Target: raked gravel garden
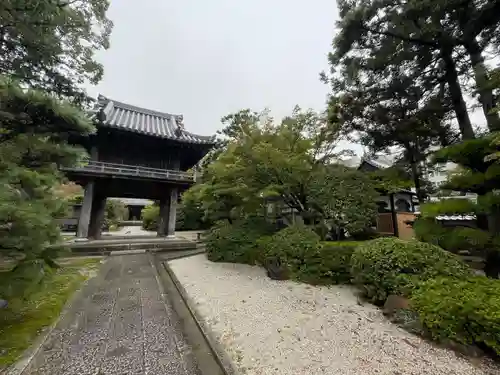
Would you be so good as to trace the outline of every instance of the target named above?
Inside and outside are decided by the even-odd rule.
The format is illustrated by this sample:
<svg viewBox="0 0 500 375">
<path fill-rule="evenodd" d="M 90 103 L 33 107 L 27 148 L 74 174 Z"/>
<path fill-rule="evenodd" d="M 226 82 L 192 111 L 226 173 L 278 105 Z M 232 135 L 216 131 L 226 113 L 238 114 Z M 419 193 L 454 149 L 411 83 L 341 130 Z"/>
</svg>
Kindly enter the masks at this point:
<svg viewBox="0 0 500 375">
<path fill-rule="evenodd" d="M 197 313 L 209 328 L 241 374 L 271 374 L 278 375 L 323 374 L 364 375 L 370 374 L 415 375 L 425 374 L 473 375 L 500 374 L 500 369 L 497 364 L 488 359 L 469 358 L 438 346 L 406 331 L 387 320 L 378 308 L 359 299 L 354 288 L 346 285 L 314 286 L 293 281 L 278 281 L 267 278 L 264 268 L 242 264 L 216 263 L 208 261 L 205 254 L 169 261 L 171 268 L 193 302 Z"/>
</svg>

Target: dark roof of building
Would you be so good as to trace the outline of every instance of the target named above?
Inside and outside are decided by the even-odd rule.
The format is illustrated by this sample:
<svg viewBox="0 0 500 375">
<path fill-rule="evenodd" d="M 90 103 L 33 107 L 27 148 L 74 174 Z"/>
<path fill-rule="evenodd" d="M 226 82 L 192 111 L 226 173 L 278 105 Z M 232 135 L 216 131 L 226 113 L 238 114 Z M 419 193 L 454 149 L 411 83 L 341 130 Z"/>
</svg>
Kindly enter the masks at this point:
<svg viewBox="0 0 500 375">
<path fill-rule="evenodd" d="M 189 132 L 184 129 L 183 120 L 183 116 L 164 113 L 138 107 L 121 102 L 99 95 L 98 100 L 98 117 L 100 121 L 99 125 L 109 127 L 151 136 L 174 140 L 187 143 L 210 144 L 216 143 L 214 137 L 197 135 Z"/>
</svg>

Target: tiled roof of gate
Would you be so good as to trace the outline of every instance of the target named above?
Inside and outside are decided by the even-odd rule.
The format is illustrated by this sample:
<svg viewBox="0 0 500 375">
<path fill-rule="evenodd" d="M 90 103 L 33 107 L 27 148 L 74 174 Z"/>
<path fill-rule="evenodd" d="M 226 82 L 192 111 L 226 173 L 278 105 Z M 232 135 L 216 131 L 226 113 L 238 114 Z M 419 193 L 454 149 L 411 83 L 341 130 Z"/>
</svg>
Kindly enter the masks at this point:
<svg viewBox="0 0 500 375">
<path fill-rule="evenodd" d="M 97 117 L 101 120 L 100 125 L 152 136 L 190 143 L 209 144 L 214 144 L 214 137 L 197 135 L 184 130 L 183 119 L 183 115 L 176 115 L 160 112 L 138 107 L 104 97 L 99 94 L 98 101 L 99 108 Z"/>
</svg>

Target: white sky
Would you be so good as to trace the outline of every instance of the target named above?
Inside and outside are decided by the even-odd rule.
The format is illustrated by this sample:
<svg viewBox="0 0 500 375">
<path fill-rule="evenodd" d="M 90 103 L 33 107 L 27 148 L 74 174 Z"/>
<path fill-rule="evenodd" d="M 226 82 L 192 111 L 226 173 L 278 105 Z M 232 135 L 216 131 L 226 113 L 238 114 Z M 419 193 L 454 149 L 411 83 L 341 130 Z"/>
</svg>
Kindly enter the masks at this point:
<svg viewBox="0 0 500 375">
<path fill-rule="evenodd" d="M 94 96 L 100 93 L 108 97 L 135 105 L 166 112 L 184 115 L 186 130 L 205 135 L 211 135 L 221 127 L 220 117 L 245 108 L 260 111 L 267 107 L 271 109 L 272 115 L 278 118 L 290 113 L 295 105 L 318 110 L 324 110 L 328 87 L 319 81 L 319 73 L 327 68 L 327 54 L 330 50 L 337 13 L 335 0 L 262 0 L 244 1 L 212 0 L 208 1 L 196 0 L 171 1 L 159 0 L 113 0 L 108 16 L 115 24 L 111 39 L 111 49 L 99 54 L 99 60 L 104 64 L 105 72 L 104 78 L 98 86 L 89 88 L 89 93 Z"/>
<path fill-rule="evenodd" d="M 89 87 L 89 93 L 95 97 L 100 93 L 108 97 L 134 105 L 165 112 L 184 115 L 186 130 L 203 135 L 211 135 L 221 128 L 221 116 L 246 108 L 259 111 L 269 107 L 274 117 L 279 118 L 290 113 L 297 103 L 303 108 L 324 109 L 328 87 L 319 81 L 319 73 L 328 68 L 327 55 L 331 48 L 337 14 L 336 0 L 255 0 L 251 1 L 201 0 L 168 1 L 164 0 L 113 0 L 108 14 L 115 24 L 111 38 L 111 48 L 98 55 L 105 68 L 104 78 L 97 87 Z M 479 110 L 470 116 L 474 124 L 484 123 L 484 118 Z M 344 142 L 344 146 L 362 154 L 362 147 Z"/>
</svg>

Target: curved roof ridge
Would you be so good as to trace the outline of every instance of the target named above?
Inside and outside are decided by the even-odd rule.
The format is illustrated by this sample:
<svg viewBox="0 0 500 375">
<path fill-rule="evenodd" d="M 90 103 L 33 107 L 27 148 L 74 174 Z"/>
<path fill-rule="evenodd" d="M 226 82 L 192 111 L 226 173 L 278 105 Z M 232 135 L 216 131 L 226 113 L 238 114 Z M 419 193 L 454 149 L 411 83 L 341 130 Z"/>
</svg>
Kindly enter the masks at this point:
<svg viewBox="0 0 500 375">
<path fill-rule="evenodd" d="M 148 109 L 132 105 L 99 95 L 98 100 L 99 111 L 102 115 L 100 125 L 120 129 L 127 131 L 184 142 L 190 143 L 215 144 L 215 136 L 204 136 L 189 132 L 184 129 L 183 120 L 183 116 Z"/>
</svg>

